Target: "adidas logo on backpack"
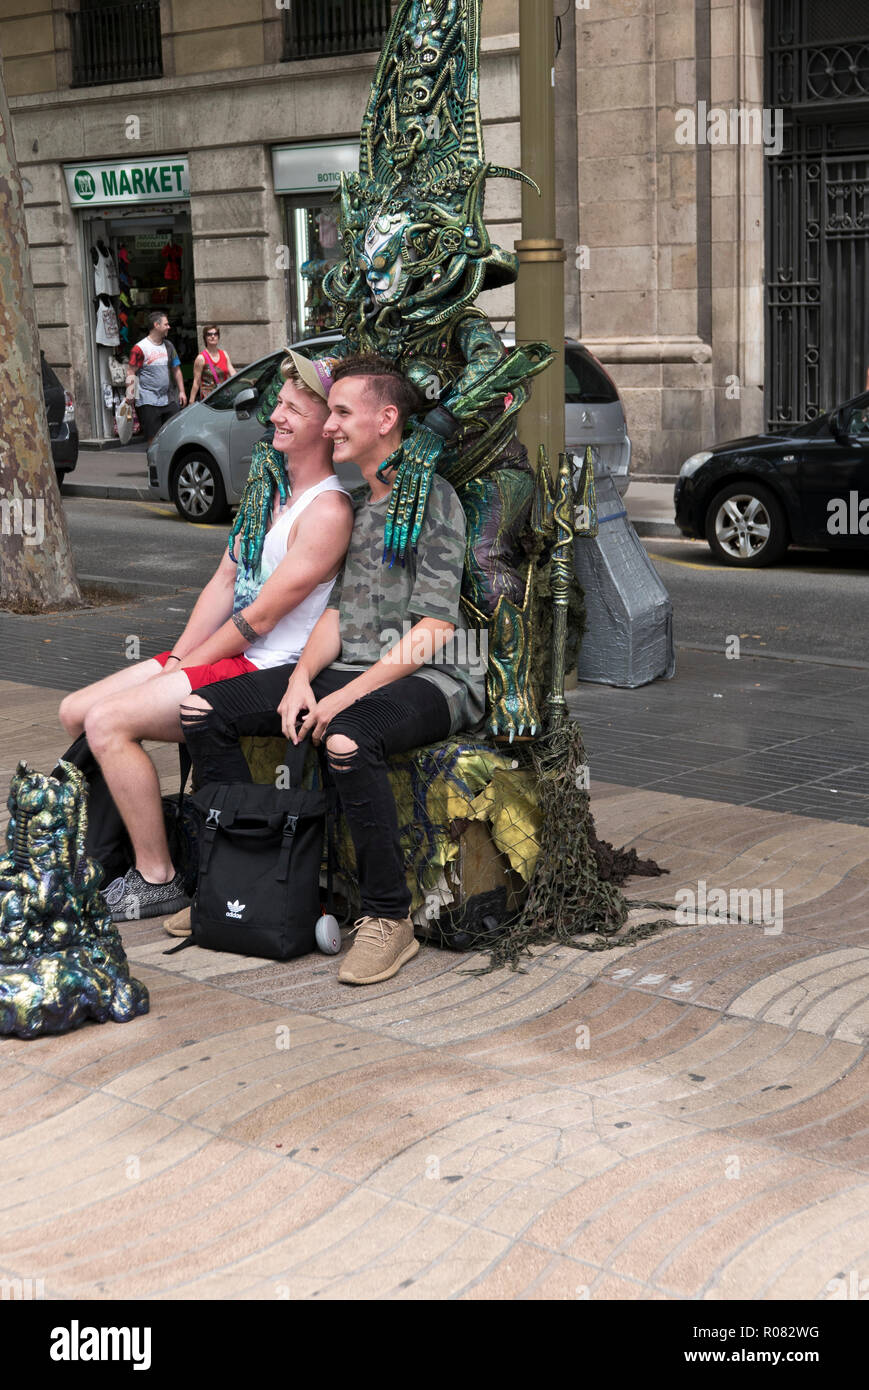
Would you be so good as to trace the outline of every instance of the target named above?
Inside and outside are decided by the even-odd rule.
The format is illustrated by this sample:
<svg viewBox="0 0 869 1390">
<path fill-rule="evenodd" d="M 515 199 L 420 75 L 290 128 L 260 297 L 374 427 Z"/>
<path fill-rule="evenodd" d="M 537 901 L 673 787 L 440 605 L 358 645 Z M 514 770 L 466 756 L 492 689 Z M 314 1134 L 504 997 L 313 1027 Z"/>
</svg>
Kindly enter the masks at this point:
<svg viewBox="0 0 869 1390">
<path fill-rule="evenodd" d="M 227 901 L 227 908 L 226 917 L 238 920 L 241 920 L 246 904 L 242 904 L 237 900 L 234 902 Z"/>
</svg>

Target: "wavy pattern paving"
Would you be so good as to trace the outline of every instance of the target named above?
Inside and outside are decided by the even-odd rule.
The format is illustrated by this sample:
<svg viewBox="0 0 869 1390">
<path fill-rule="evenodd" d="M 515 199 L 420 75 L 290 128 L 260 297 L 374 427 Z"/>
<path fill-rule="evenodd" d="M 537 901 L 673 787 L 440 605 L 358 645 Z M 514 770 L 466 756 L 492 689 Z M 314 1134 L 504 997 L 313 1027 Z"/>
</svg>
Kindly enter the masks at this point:
<svg viewBox="0 0 869 1390">
<path fill-rule="evenodd" d="M 782 933 L 766 935 L 760 922 L 681 925 L 636 947 L 593 956 L 563 948 L 535 952 L 524 974 L 467 975 L 470 960 L 425 948 L 395 980 L 362 992 L 337 985 L 335 960 L 317 956 L 284 965 L 189 950 L 169 958 L 158 923 L 133 924 L 125 933 L 129 952 L 152 995 L 152 1014 L 125 1027 L 90 1027 L 63 1038 L 0 1042 L 0 1274 L 45 1280 L 46 1297 L 240 1298 L 827 1299 L 842 1273 L 869 1280 L 869 830 L 713 803 L 598 786 L 594 805 L 601 833 L 661 859 L 670 878 L 631 885 L 638 899 L 709 887 L 782 890 Z"/>
</svg>

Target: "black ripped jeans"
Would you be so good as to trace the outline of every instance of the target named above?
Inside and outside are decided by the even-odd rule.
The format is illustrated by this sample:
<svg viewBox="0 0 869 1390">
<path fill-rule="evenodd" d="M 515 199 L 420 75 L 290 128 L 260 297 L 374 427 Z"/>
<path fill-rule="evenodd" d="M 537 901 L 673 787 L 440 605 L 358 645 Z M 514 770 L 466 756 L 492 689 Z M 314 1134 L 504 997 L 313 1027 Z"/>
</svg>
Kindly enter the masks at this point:
<svg viewBox="0 0 869 1390">
<path fill-rule="evenodd" d="M 388 780 L 386 762 L 390 756 L 443 740 L 451 730 L 447 699 L 431 681 L 412 675 L 367 695 L 344 710 L 327 726 L 326 739 L 339 734 L 355 743 L 358 751 L 344 756 L 330 752 L 329 760 L 356 853 L 363 915 L 400 920 L 408 915 L 411 899 L 405 876 L 395 801 Z M 194 692 L 211 706 L 211 713 L 181 710 L 181 723 L 199 784 L 252 781 L 249 767 L 238 743 L 241 736 L 282 736 L 277 709 L 295 667 L 285 666 L 225 680 Z M 328 667 L 311 684 L 317 700 L 342 688 L 360 674 Z M 287 744 L 287 760 L 293 785 L 299 784 L 307 746 Z"/>
</svg>

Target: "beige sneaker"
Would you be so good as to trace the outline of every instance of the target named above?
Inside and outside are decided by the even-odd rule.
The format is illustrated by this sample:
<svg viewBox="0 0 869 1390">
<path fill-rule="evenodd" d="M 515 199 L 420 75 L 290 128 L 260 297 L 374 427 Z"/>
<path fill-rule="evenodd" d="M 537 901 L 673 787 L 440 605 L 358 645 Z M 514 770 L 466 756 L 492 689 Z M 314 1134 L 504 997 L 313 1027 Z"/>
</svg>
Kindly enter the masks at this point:
<svg viewBox="0 0 869 1390">
<path fill-rule="evenodd" d="M 176 937 L 187 937 L 192 934 L 191 923 L 191 909 L 188 907 L 164 920 L 163 925 L 165 931 L 170 935 Z"/>
<path fill-rule="evenodd" d="M 364 917 L 355 924 L 356 941 L 339 970 L 338 978 L 341 982 L 360 985 L 369 984 L 385 980 L 396 974 L 402 966 L 415 956 L 419 949 L 419 942 L 415 939 L 413 925 L 410 919 L 394 920 L 382 918 Z"/>
</svg>

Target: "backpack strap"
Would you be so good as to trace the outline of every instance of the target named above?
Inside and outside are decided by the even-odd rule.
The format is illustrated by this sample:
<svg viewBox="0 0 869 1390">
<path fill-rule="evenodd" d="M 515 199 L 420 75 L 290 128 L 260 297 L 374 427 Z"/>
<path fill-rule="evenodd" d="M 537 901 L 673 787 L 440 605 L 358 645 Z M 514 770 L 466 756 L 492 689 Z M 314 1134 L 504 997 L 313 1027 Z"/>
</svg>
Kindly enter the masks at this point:
<svg viewBox="0 0 869 1390">
<path fill-rule="evenodd" d="M 336 863 L 336 848 L 337 790 L 329 768 L 327 755 L 323 743 L 317 746 L 319 770 L 325 796 L 325 813 L 327 852 L 327 912 L 334 917 L 334 875 Z"/>
<path fill-rule="evenodd" d="M 201 831 L 201 841 L 199 867 L 200 876 L 207 872 L 217 832 L 220 826 L 220 820 L 225 807 L 226 799 L 229 788 L 224 785 L 218 788 L 215 798 L 216 805 L 208 809 Z"/>
<path fill-rule="evenodd" d="M 191 935 L 172 947 L 165 950 L 162 954 L 169 955 L 173 955 L 196 944 L 192 935 Z"/>
<path fill-rule="evenodd" d="M 298 821 L 298 815 L 288 814 L 285 819 L 281 848 L 278 864 L 277 882 L 284 882 L 288 880 L 293 841 Z"/>
<path fill-rule="evenodd" d="M 192 759 L 186 743 L 182 741 L 179 746 L 179 766 L 180 784 L 178 802 L 179 814 L 183 809 L 186 785 L 192 768 Z"/>
<path fill-rule="evenodd" d="M 336 810 L 334 794 L 327 793 L 326 820 L 327 850 L 327 914 L 334 916 L 334 874 L 336 858 L 335 837 L 335 828 Z"/>
</svg>

